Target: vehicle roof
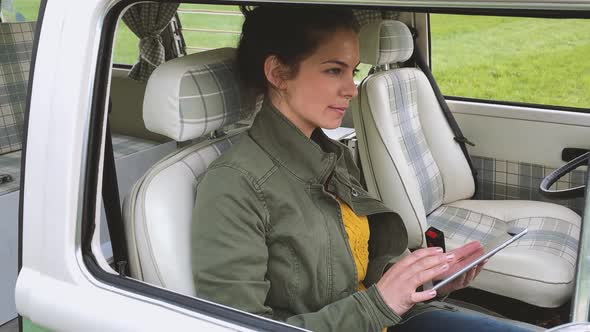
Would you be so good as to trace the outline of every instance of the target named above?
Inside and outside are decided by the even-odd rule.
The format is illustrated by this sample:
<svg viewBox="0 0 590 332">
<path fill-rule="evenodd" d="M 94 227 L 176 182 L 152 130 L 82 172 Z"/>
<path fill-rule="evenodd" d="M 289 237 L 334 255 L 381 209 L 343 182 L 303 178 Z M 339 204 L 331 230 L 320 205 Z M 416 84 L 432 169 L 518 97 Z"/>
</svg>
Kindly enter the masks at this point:
<svg viewBox="0 0 590 332">
<path fill-rule="evenodd" d="M 385 0 L 288 0 L 277 0 L 273 1 L 255 0 L 238 0 L 235 2 L 246 2 L 250 3 L 257 2 L 289 3 L 322 4 L 341 4 L 352 5 L 375 6 L 389 6 L 415 8 L 464 8 L 479 9 L 530 10 L 552 10 L 585 11 L 590 10 L 590 1 L 586 0 L 548 1 L 531 1 L 527 0 L 513 1 L 407 1 Z"/>
</svg>

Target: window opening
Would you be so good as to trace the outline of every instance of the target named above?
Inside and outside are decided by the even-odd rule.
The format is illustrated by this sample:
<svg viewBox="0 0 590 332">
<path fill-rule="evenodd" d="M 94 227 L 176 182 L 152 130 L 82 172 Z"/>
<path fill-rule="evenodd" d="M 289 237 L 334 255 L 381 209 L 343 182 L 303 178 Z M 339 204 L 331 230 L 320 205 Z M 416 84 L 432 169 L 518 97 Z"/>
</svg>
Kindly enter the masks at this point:
<svg viewBox="0 0 590 332">
<path fill-rule="evenodd" d="M 433 14 L 430 17 L 431 41 L 431 67 L 444 95 L 490 100 L 584 108 L 589 108 L 590 98 L 586 89 L 590 84 L 590 59 L 585 55 L 590 53 L 590 19 L 560 19 Z"/>
<path fill-rule="evenodd" d="M 186 49 L 189 54 L 221 47 L 236 47 L 239 39 L 242 24 L 244 19 L 242 14 L 237 6 L 208 5 L 182 4 L 178 10 L 181 23 L 181 30 L 186 42 Z"/>
<path fill-rule="evenodd" d="M 13 22 L 32 22 L 37 21 L 38 13 L 40 5 L 40 0 L 2 0 L 0 3 L 0 22 L 8 23 Z"/>
</svg>

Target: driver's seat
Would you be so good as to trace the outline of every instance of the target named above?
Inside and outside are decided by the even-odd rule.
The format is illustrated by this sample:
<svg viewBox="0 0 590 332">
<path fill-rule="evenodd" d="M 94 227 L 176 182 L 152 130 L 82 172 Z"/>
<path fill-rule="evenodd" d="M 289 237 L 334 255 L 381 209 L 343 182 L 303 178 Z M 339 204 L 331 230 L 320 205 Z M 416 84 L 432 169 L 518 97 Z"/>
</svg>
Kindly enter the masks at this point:
<svg viewBox="0 0 590 332">
<path fill-rule="evenodd" d="M 397 68 L 398 64 L 408 61 L 413 52 L 413 39 L 407 26 L 400 22 L 383 20 L 362 26 L 360 34 L 361 62 L 376 66 L 377 72 L 365 79 L 359 88 L 359 95 L 353 106 L 353 116 L 359 144 L 359 150 L 368 190 L 401 215 L 408 231 L 410 248 L 425 247 L 423 234 L 430 225 L 436 227 L 445 233 L 447 249 L 452 249 L 472 240 L 478 240 L 484 244 L 491 238 L 511 227 L 525 227 L 530 230 L 527 235 L 493 257 L 477 279 L 472 283 L 473 287 L 516 299 L 542 307 L 557 307 L 566 302 L 572 293 L 581 219 L 576 213 L 560 205 L 533 201 L 496 201 L 470 200 L 474 193 L 474 181 L 468 164 L 442 112 L 429 81 L 421 70 L 416 68 Z"/>
</svg>

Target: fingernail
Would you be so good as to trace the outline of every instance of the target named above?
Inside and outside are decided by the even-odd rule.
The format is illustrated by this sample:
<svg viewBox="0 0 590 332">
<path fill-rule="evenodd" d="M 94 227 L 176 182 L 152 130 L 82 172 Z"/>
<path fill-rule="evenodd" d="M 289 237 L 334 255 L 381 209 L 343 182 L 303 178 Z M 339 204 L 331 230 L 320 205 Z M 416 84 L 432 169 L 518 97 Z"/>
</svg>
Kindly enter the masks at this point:
<svg viewBox="0 0 590 332">
<path fill-rule="evenodd" d="M 436 296 L 437 293 L 436 290 L 431 290 L 433 291 L 428 292 L 428 295 L 432 297 Z"/>
<path fill-rule="evenodd" d="M 436 250 L 436 252 L 442 253 L 443 251 L 443 249 L 439 247 L 437 247 Z"/>
<path fill-rule="evenodd" d="M 451 261 L 455 258 L 455 254 L 452 253 L 447 255 L 446 256 L 447 261 Z"/>
<path fill-rule="evenodd" d="M 448 269 L 449 265 L 447 264 L 445 264 L 440 267 L 441 270 L 445 270 Z"/>
<path fill-rule="evenodd" d="M 486 264 L 489 260 L 490 259 L 485 259 L 483 262 L 483 264 Z"/>
</svg>

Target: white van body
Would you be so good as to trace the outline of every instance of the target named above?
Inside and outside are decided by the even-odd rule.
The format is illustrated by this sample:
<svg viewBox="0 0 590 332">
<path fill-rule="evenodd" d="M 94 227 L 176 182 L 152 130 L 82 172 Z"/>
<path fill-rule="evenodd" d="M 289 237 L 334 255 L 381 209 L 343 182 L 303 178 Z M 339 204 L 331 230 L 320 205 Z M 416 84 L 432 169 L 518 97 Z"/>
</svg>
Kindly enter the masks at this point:
<svg viewBox="0 0 590 332">
<path fill-rule="evenodd" d="M 83 261 L 81 245 L 81 229 L 90 129 L 97 65 L 106 50 L 101 50 L 101 39 L 107 13 L 121 0 L 52 0 L 44 2 L 33 74 L 31 82 L 24 180 L 24 185 L 21 189 L 22 262 L 15 291 L 15 300 L 18 313 L 38 326 L 54 331 L 164 331 L 177 329 L 196 331 L 249 331 L 253 329 L 241 324 L 172 304 L 165 300 L 143 295 L 110 285 L 96 278 Z M 554 10 L 590 12 L 590 1 L 383 1 L 325 1 L 297 1 L 303 3 L 319 3 L 357 5 L 376 5 L 417 8 L 456 8 Z M 478 116 L 501 112 L 506 118 L 514 117 L 509 106 L 496 111 L 495 106 L 471 105 L 467 102 L 450 102 L 460 124 L 465 123 L 466 134 L 494 135 L 485 127 L 496 125 L 492 122 L 478 122 Z M 548 129 L 553 121 L 590 128 L 590 114 L 574 114 L 560 121 L 562 113 L 546 110 L 541 114 L 518 108 L 519 119 L 514 122 L 514 126 L 520 126 L 526 117 L 540 122 L 521 127 L 532 135 L 541 128 Z M 497 153 L 507 159 L 514 158 L 519 153 L 506 146 L 515 140 L 500 139 L 492 149 L 502 150 Z M 590 132 L 580 127 L 562 131 L 574 141 Z M 93 243 L 97 252 L 106 252 L 99 247 L 107 242 L 102 228 L 102 242 L 100 235 Z M 95 204 L 97 213 L 96 220 L 100 220 L 101 200 L 98 194 Z M 109 272 L 108 257 L 102 257 L 101 266 Z M 528 151 L 533 156 L 547 146 L 540 143 L 537 150 Z M 171 145 L 158 153 L 161 157 L 175 147 Z M 97 191 L 101 192 L 101 174 Z"/>
</svg>

